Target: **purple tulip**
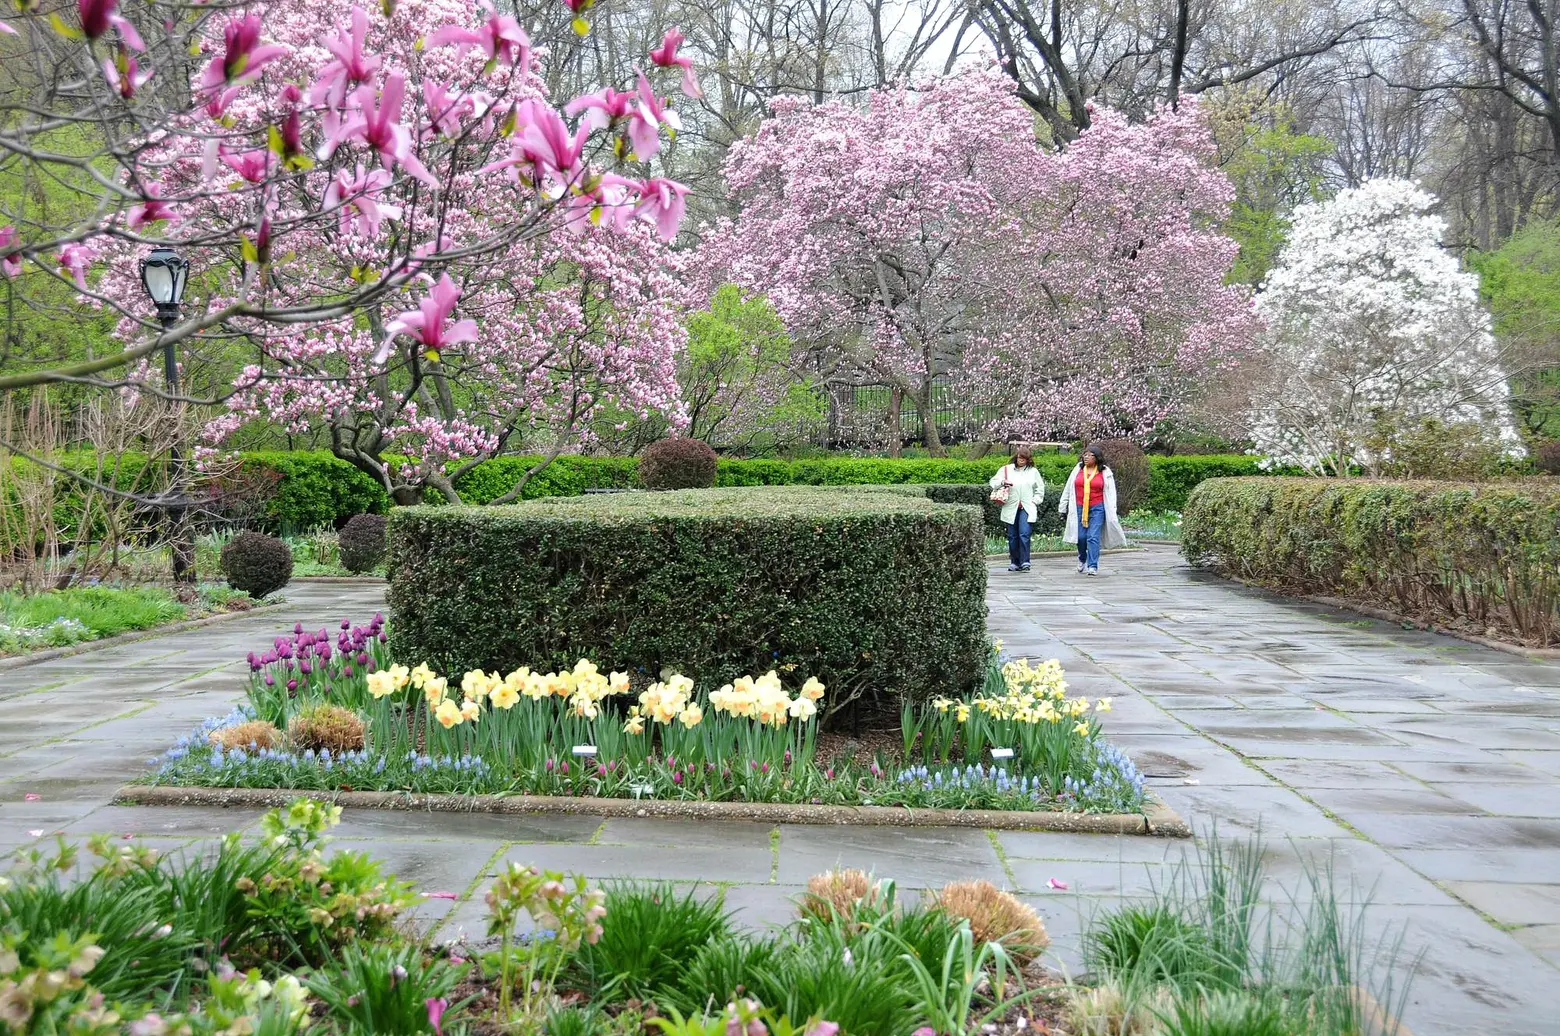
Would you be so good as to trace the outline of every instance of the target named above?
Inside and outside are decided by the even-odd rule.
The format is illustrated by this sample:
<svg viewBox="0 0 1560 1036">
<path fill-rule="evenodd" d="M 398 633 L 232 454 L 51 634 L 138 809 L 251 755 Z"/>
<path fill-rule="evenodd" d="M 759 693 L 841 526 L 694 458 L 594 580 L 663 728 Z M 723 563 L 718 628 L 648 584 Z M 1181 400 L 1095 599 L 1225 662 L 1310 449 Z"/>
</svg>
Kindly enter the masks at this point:
<svg viewBox="0 0 1560 1036">
<path fill-rule="evenodd" d="M 264 680 L 266 686 L 271 687 L 275 685 L 275 679 L 274 675 L 267 673 Z"/>
<path fill-rule="evenodd" d="M 554 769 L 554 761 L 550 758 L 546 760 L 545 767 L 546 772 L 552 772 Z"/>
<path fill-rule="evenodd" d="M 288 692 L 294 692 L 297 690 L 298 682 L 294 679 L 289 679 L 286 685 Z"/>
<path fill-rule="evenodd" d="M 607 768 L 604 764 L 597 763 L 597 773 L 598 777 L 605 777 L 608 772 Z"/>
<path fill-rule="evenodd" d="M 343 630 L 348 630 L 351 628 L 351 624 L 349 620 L 343 619 L 340 624 L 340 628 Z"/>
<path fill-rule="evenodd" d="M 427 998 L 425 1004 L 427 1011 L 429 1023 L 437 1036 L 442 1036 L 441 1019 L 448 1006 L 447 998 Z"/>
<path fill-rule="evenodd" d="M 352 664 L 348 664 L 344 667 L 343 674 L 344 676 L 349 678 L 354 675 L 354 670 Z"/>
<path fill-rule="evenodd" d="M 681 771 L 678 771 L 673 773 L 672 779 L 674 784 L 679 785 L 683 784 L 683 775 Z"/>
<path fill-rule="evenodd" d="M 300 636 L 303 632 L 303 628 L 300 622 L 295 624 L 294 633 Z"/>
<path fill-rule="evenodd" d="M 311 674 L 312 668 L 309 662 L 306 659 L 299 662 L 300 673 L 306 676 Z"/>
<path fill-rule="evenodd" d="M 387 643 L 387 633 L 381 632 L 378 636 L 378 640 L 382 643 Z"/>
</svg>

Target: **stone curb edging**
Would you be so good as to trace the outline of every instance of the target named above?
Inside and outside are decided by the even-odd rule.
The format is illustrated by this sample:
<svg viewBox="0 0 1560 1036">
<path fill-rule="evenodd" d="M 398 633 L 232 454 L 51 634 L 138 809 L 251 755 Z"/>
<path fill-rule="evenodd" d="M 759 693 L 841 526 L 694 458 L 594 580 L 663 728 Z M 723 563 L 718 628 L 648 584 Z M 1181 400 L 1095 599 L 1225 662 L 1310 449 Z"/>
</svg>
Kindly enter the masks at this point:
<svg viewBox="0 0 1560 1036">
<path fill-rule="evenodd" d="M 906 808 L 874 806 L 829 806 L 771 803 L 613 799 L 580 797 L 419 794 L 403 792 L 334 792 L 279 789 L 178 787 L 157 785 L 126 785 L 117 791 L 112 801 L 120 805 L 245 807 L 274 808 L 303 796 L 351 808 L 401 810 L 411 812 L 457 812 L 517 815 L 584 815 L 608 817 L 737 820 L 820 825 L 943 827 L 1136 835 L 1185 838 L 1193 835 L 1187 822 L 1155 798 L 1142 814 L 1095 814 Z"/>
<path fill-rule="evenodd" d="M 237 618 L 271 611 L 285 606 L 288 602 L 278 601 L 274 603 L 262 604 L 244 610 L 224 612 L 146 629 L 128 632 L 109 637 L 7 658 L 0 658 L 0 672 L 53 660 L 196 629 Z"/>
</svg>

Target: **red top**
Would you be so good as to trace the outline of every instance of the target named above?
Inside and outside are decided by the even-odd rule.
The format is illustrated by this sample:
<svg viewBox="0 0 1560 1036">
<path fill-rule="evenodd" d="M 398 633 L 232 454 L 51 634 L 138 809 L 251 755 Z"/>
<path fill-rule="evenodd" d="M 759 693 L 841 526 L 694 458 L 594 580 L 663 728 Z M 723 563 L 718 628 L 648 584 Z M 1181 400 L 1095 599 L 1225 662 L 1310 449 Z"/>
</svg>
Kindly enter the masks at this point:
<svg viewBox="0 0 1560 1036">
<path fill-rule="evenodd" d="M 1103 472 L 1097 469 L 1092 479 L 1088 479 L 1081 470 L 1075 484 L 1075 502 L 1081 510 L 1085 504 L 1085 487 L 1088 482 L 1088 506 L 1103 505 L 1104 501 L 1104 483 Z"/>
</svg>

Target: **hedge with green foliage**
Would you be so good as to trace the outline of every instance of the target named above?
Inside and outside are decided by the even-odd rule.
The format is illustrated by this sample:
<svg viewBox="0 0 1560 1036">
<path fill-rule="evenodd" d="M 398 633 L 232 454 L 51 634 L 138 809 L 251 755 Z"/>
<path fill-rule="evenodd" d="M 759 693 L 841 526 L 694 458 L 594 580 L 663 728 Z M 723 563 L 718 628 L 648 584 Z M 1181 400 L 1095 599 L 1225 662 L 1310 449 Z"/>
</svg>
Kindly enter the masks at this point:
<svg viewBox="0 0 1560 1036">
<path fill-rule="evenodd" d="M 397 507 L 389 518 L 389 598 L 399 658 L 456 673 L 472 668 L 564 667 L 586 656 L 606 669 L 654 676 L 664 665 L 679 669 L 709 691 L 736 676 L 778 669 L 795 685 L 814 675 L 829 685 L 830 705 L 897 708 L 901 698 L 964 693 L 979 684 L 985 657 L 985 568 L 980 523 L 972 510 L 892 493 L 743 488 L 548 499 L 503 508 Z"/>
<path fill-rule="evenodd" d="M 1188 498 L 1193 489 L 1207 479 L 1263 475 L 1263 471 L 1258 465 L 1258 458 L 1246 455 L 1192 455 L 1188 456 L 1148 456 L 1150 478 L 1145 508 L 1154 512 L 1181 511 L 1186 507 Z"/>
<path fill-rule="evenodd" d="M 247 474 L 269 471 L 280 476 L 264 510 L 264 523 L 269 528 L 286 532 L 301 531 L 323 525 L 339 525 L 354 515 L 362 513 L 384 514 L 389 508 L 388 495 L 376 480 L 350 463 L 326 451 L 257 451 L 240 454 L 242 470 Z"/>
<path fill-rule="evenodd" d="M 636 463 L 634 458 L 565 455 L 557 458 L 528 482 L 521 496 L 524 500 L 556 496 L 576 496 L 588 489 L 626 489 L 636 486 Z M 484 505 L 510 492 L 527 470 L 540 461 L 540 457 L 505 456 L 481 463 L 456 481 L 456 488 L 465 503 Z"/>
<path fill-rule="evenodd" d="M 1192 562 L 1283 590 L 1375 603 L 1426 622 L 1450 624 L 1542 645 L 1560 641 L 1560 488 L 1541 480 L 1472 483 L 1266 478 L 1206 481 L 1193 490 L 1183 517 L 1182 552 Z"/>
</svg>

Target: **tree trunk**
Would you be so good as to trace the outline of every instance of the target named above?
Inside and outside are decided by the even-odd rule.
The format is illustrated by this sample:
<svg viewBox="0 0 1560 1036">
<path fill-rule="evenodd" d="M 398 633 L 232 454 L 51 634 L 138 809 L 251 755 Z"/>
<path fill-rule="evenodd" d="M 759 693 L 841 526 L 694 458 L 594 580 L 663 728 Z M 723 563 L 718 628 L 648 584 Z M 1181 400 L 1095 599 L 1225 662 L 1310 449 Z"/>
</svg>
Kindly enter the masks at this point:
<svg viewBox="0 0 1560 1036">
<path fill-rule="evenodd" d="M 401 486 L 392 491 L 390 498 L 395 506 L 413 506 L 421 503 L 423 494 L 423 487 L 413 486 Z"/>
<path fill-rule="evenodd" d="M 946 452 L 936 426 L 936 416 L 933 400 L 933 384 L 929 378 L 923 385 L 919 394 L 924 439 L 927 450 L 934 457 L 946 457 Z"/>
<path fill-rule="evenodd" d="M 902 423 L 901 419 L 904 390 L 898 386 L 893 386 L 890 391 L 889 404 L 884 419 L 885 432 L 891 457 L 898 458 L 902 455 L 903 439 Z"/>
</svg>

